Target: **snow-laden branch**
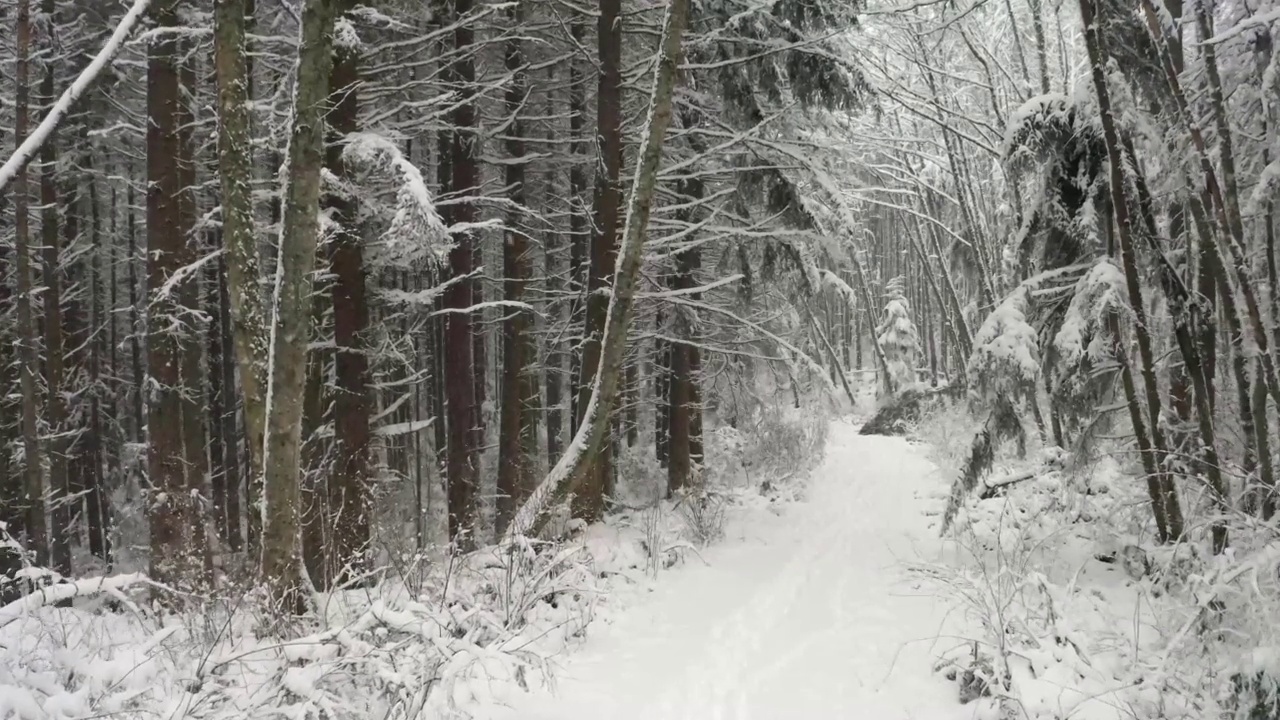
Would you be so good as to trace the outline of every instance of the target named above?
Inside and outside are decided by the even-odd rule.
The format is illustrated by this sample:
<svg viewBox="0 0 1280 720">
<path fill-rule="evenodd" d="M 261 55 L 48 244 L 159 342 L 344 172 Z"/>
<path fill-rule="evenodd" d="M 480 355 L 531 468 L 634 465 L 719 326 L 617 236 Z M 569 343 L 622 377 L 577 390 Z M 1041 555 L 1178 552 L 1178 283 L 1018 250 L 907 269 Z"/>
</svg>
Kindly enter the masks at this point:
<svg viewBox="0 0 1280 720">
<path fill-rule="evenodd" d="M 464 308 L 444 308 L 430 313 L 427 317 L 435 317 L 453 314 L 468 314 L 482 311 L 488 308 L 508 308 L 538 314 L 537 309 L 527 303 L 517 301 L 495 300 L 472 305 Z"/>
<path fill-rule="evenodd" d="M 4 191 L 13 180 L 27 165 L 49 138 L 76 102 L 94 82 L 103 69 L 107 67 L 116 56 L 124 42 L 147 9 L 151 0 L 135 0 L 134 4 L 122 19 L 111 36 L 91 62 L 64 92 L 39 125 L 26 138 L 0 170 L 0 192 Z"/>
<path fill-rule="evenodd" d="M 737 282 L 745 277 L 742 273 L 738 273 L 698 287 L 674 289 L 647 293 L 639 293 L 635 296 L 639 299 L 666 299 L 685 296 L 695 295 Z"/>
<path fill-rule="evenodd" d="M 857 295 L 856 291 L 837 275 L 828 270 L 823 269 L 819 271 L 819 276 L 825 285 L 832 288 L 844 298 L 851 310 L 857 310 Z"/>
<path fill-rule="evenodd" d="M 224 249 L 220 248 L 191 263 L 176 270 L 170 276 L 157 290 L 153 302 L 168 299 L 177 287 L 187 279 L 193 276 L 209 262 L 216 259 L 224 254 Z"/>
<path fill-rule="evenodd" d="M 1235 25 L 1223 31 L 1219 32 L 1212 37 L 1200 41 L 1200 46 L 1220 44 L 1243 34 L 1247 31 L 1256 28 L 1264 28 L 1275 22 L 1280 20 L 1280 9 L 1272 9 L 1267 12 L 1245 18 Z"/>
<path fill-rule="evenodd" d="M 424 248 L 437 262 L 443 262 L 452 246 L 449 230 L 444 224 L 436 209 L 434 201 L 420 170 L 406 158 L 393 141 L 375 133 L 355 133 L 347 137 L 343 153 L 346 160 L 371 165 L 383 165 L 398 177 L 397 202 L 395 214 L 385 235 L 386 246 L 392 255 L 401 260 L 416 258 Z"/>
<path fill-rule="evenodd" d="M 12 602 L 0 607 L 0 627 L 3 627 L 43 607 L 88 594 L 116 592 L 147 581 L 146 575 L 142 573 L 131 573 L 109 577 L 96 577 L 67 582 L 61 582 L 41 588 Z"/>
</svg>

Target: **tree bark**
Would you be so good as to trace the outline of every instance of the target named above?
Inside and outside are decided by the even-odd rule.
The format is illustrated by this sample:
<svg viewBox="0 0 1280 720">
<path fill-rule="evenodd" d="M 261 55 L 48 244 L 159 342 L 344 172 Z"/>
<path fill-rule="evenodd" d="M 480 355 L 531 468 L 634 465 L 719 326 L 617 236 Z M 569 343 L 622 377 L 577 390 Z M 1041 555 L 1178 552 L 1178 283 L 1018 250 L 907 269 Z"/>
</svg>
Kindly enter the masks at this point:
<svg viewBox="0 0 1280 720">
<path fill-rule="evenodd" d="M 601 0 L 597 32 L 600 67 L 597 96 L 597 130 L 600 146 L 600 164 L 597 172 L 594 203 L 594 227 L 591 238 L 582 363 L 582 377 L 578 387 L 578 425 L 584 424 L 587 405 L 600 365 L 601 349 L 609 300 L 604 291 L 610 282 L 609 276 L 616 264 L 621 203 L 621 172 L 623 157 L 621 92 L 621 61 L 622 33 L 621 0 Z M 606 440 L 589 459 L 585 483 L 573 497 L 573 516 L 591 522 L 602 519 L 612 472 L 612 443 Z"/>
<path fill-rule="evenodd" d="M 107 422 L 117 417 L 115 413 L 103 414 L 104 383 L 102 378 L 103 356 L 111 360 L 114 346 L 114 318 L 103 310 L 101 288 L 105 275 L 106 244 L 103 237 L 97 180 L 91 178 L 88 185 L 91 220 L 92 272 L 90 284 L 90 328 L 104 328 L 95 333 L 90 345 L 87 373 L 90 387 L 88 408 L 89 422 L 84 450 L 87 468 L 85 501 L 86 519 L 90 553 L 110 565 L 112 558 L 108 494 L 103 469 L 113 476 L 118 474 L 118 455 L 109 441 L 104 441 Z M 114 300 L 115 283 L 113 273 L 110 282 L 112 315 L 117 306 Z M 86 156 L 86 168 L 93 172 L 94 162 L 92 152 Z M 114 408 L 114 404 L 108 400 L 107 407 Z M 114 375 L 114 362 L 110 368 Z"/>
<path fill-rule="evenodd" d="M 535 370 L 536 350 L 532 336 L 533 319 L 530 312 L 513 306 L 505 310 L 507 315 L 503 325 L 502 379 L 496 532 L 502 534 L 517 510 L 534 488 L 538 396 Z M 524 302 L 526 286 L 531 278 L 531 248 L 521 218 L 527 201 L 525 128 L 522 117 L 528 94 L 528 85 L 521 37 L 507 40 L 504 65 L 511 78 L 506 93 L 507 130 L 506 147 L 507 159 L 505 183 L 514 209 L 510 213 L 504 247 L 505 300 L 512 303 Z M 510 12 L 512 27 L 520 27 L 524 16 L 523 3 L 517 2 Z"/>
<path fill-rule="evenodd" d="M 366 297 L 365 266 L 354 198 L 340 192 L 330 195 L 327 200 L 336 228 L 331 242 L 332 288 L 336 382 L 333 419 L 336 443 L 333 471 L 327 486 L 329 522 L 333 530 L 333 546 L 326 549 L 331 582 L 340 583 L 364 567 L 364 554 L 370 541 L 370 488 L 372 469 L 371 424 L 373 407 L 369 387 L 369 366 L 365 336 L 369 314 Z M 342 137 L 358 131 L 360 68 L 359 48 L 342 44 L 337 45 L 330 80 L 331 111 L 328 118 L 334 137 L 327 150 L 327 169 L 341 179 L 347 174 L 342 155 Z M 354 6 L 353 0 L 339 0 L 341 12 L 349 12 Z"/>
<path fill-rule="evenodd" d="M 147 315 L 147 362 L 150 387 L 147 394 L 148 478 L 150 488 L 151 574 L 156 581 L 178 587 L 192 587 L 200 582 L 199 546 L 194 531 L 199 520 L 188 482 L 183 423 L 183 358 L 179 332 L 175 332 L 181 310 L 174 275 L 185 266 L 187 229 L 183 207 L 184 175 L 181 169 L 181 135 L 183 94 L 179 70 L 180 48 L 174 34 L 164 34 L 149 46 L 147 73 L 147 274 L 149 302 Z M 165 0 L 152 6 L 153 21 L 160 28 L 177 27 L 177 0 Z"/>
<path fill-rule="evenodd" d="M 563 412 L 564 346 L 561 325 L 566 319 L 562 304 L 553 300 L 547 314 L 545 352 L 545 374 L 546 394 L 545 398 L 547 466 L 554 466 L 562 453 L 564 416 Z M 560 284 L 555 281 L 559 274 L 560 235 L 554 226 L 546 233 L 544 252 L 544 273 L 548 296 L 566 290 L 569 283 Z M 553 167 L 546 172 L 544 191 L 545 198 L 549 201 L 556 197 L 558 169 Z M 556 111 L 554 93 L 548 92 L 547 117 L 554 116 Z M 547 140 L 549 145 L 557 140 L 557 129 L 548 127 Z M 548 70 L 548 85 L 555 86 L 555 67 Z M 572 197 L 568 211 L 573 212 Z"/>
<path fill-rule="evenodd" d="M 314 269 L 319 231 L 320 176 L 324 153 L 324 115 L 327 108 L 335 17 L 335 0 L 307 0 L 302 11 L 289 150 L 279 251 L 271 345 L 266 448 L 264 455 L 264 513 L 261 572 L 273 597 L 284 609 L 297 612 L 302 610 L 299 543 L 299 491 L 301 456 L 301 433 L 307 350 L 311 327 L 311 275 Z"/>
<path fill-rule="evenodd" d="M 221 194 L 222 237 L 226 248 L 226 268 L 231 330 L 239 373 L 249 454 L 249 481 L 252 486 L 261 482 L 263 442 L 265 431 L 265 398 L 268 343 L 263 296 L 259 284 L 262 273 L 253 224 L 253 203 L 251 191 L 254 158 L 249 107 L 246 36 L 247 0 L 216 0 L 214 18 L 215 40 L 214 47 L 218 97 L 218 163 Z"/>
<path fill-rule="evenodd" d="M 520 510 L 506 534 L 506 539 L 538 532 L 546 517 L 546 512 L 556 501 L 574 493 L 586 481 L 591 462 L 609 430 L 611 412 L 617 395 L 619 375 L 623 363 L 647 228 L 661 159 L 663 138 L 670 121 L 683 33 L 688 21 L 690 0 L 670 0 L 664 19 L 660 53 L 655 74 L 648 124 L 640 150 L 636 179 L 631 191 L 621 251 L 609 299 L 596 378 L 581 425 L 569 449 Z"/>
<path fill-rule="evenodd" d="M 654 339 L 655 366 L 654 370 L 655 400 L 655 456 L 659 466 L 669 470 L 670 452 L 671 388 L 670 377 L 672 370 L 672 347 L 670 342 L 662 339 Z M 655 325 L 660 332 L 663 328 L 663 313 L 659 312 Z"/>
<path fill-rule="evenodd" d="M 1079 0 L 1094 88 L 1097 98 L 1110 170 L 1110 191 L 1111 209 L 1116 222 L 1116 232 L 1136 334 L 1147 407 L 1147 420 L 1150 424 L 1149 446 L 1144 452 L 1144 462 L 1149 484 L 1154 483 L 1152 495 L 1153 508 L 1162 542 L 1178 541 L 1182 536 L 1184 529 L 1179 501 L 1172 480 L 1161 466 L 1166 461 L 1167 449 L 1160 425 L 1161 417 L 1159 389 L 1155 373 L 1153 350 L 1132 240 L 1130 216 L 1124 190 L 1122 159 L 1118 136 L 1112 114 L 1103 63 L 1104 54 L 1091 0 Z M 1135 432 L 1143 435 L 1144 423 L 1137 402 L 1136 388 L 1130 375 L 1125 385 Z M 1118 354 L 1122 350 L 1118 319 L 1113 315 L 1110 320 Z"/>
<path fill-rule="evenodd" d="M 684 342 L 672 342 L 669 385 L 668 436 L 668 495 L 687 487 L 695 480 L 700 459 L 695 458 L 694 448 L 701 443 L 693 438 L 700 423 L 695 424 L 694 414 L 701 414 L 695 364 L 700 359 L 695 337 L 693 308 L 675 307 L 673 322 L 675 338 Z M 677 212 L 677 221 L 692 228 L 696 208 L 705 196 L 705 184 L 695 173 L 681 181 L 677 192 L 682 206 Z M 701 250 L 695 245 L 675 255 L 675 272 L 672 278 L 673 290 L 688 290 L 696 287 L 695 273 L 701 266 Z M 683 124 L 688 128 L 697 122 L 692 118 L 686 117 Z M 692 235 L 685 240 L 692 245 L 695 241 Z"/>
<path fill-rule="evenodd" d="M 473 318 L 468 310 L 473 300 L 473 279 L 460 279 L 445 292 L 445 304 L 451 311 L 445 319 L 445 379 L 448 413 L 448 451 L 447 455 L 449 536 L 459 549 L 466 550 L 474 546 L 478 506 L 479 459 L 476 438 L 477 417 L 474 358 Z M 452 111 L 453 131 L 449 150 L 451 173 L 450 188 L 457 199 L 478 193 L 479 177 L 476 155 L 475 67 L 470 54 L 474 40 L 474 29 L 463 19 L 473 8 L 472 0 L 456 0 L 455 7 L 457 25 L 454 32 L 454 48 L 459 54 L 450 71 L 464 98 Z M 473 230 L 455 234 L 455 246 L 449 254 L 450 269 L 455 278 L 467 278 L 473 273 L 474 249 L 477 239 Z M 474 223 L 478 218 L 477 206 L 470 199 L 462 199 L 452 206 L 451 219 L 454 224 Z"/>
<path fill-rule="evenodd" d="M 45 360 L 43 365 L 45 385 L 44 419 L 50 430 L 47 451 L 49 467 L 47 493 L 51 526 L 50 545 L 52 568 L 68 578 L 71 574 L 69 479 L 67 411 L 64 392 L 65 359 L 61 256 L 59 229 L 59 198 L 56 174 L 58 155 L 55 138 L 51 135 L 40 148 L 40 184 L 43 294 Z M 39 94 L 46 108 L 52 107 L 54 88 L 54 63 L 52 56 L 56 51 L 55 38 L 50 33 L 45 39 L 45 59 Z M 52 31 L 56 8 L 51 0 L 43 0 L 41 10 L 46 17 L 46 28 Z"/>
<path fill-rule="evenodd" d="M 240 548 L 231 534 L 230 495 L 238 491 L 238 472 L 229 462 L 229 454 L 237 445 L 234 425 L 229 426 L 226 420 L 235 406 L 234 395 L 234 371 L 227 373 L 228 366 L 234 364 L 229 340 L 229 309 L 223 301 L 226 291 L 225 255 L 214 264 L 207 293 L 207 305 L 215 310 L 207 332 L 209 374 L 208 403 L 210 419 L 210 442 L 209 453 L 212 463 L 210 476 L 211 506 L 214 518 L 214 528 L 221 547 L 235 552 Z M 211 245 L 221 245 L 221 237 L 216 233 Z"/>
<path fill-rule="evenodd" d="M 181 360 L 180 392 L 183 461 L 186 477 L 185 485 L 190 504 L 188 522 L 192 546 L 203 565 L 202 583 L 212 580 L 212 555 L 206 528 L 209 466 L 207 450 L 206 407 L 203 402 L 207 375 L 204 365 L 202 334 L 198 330 L 203 313 L 200 300 L 199 273 L 192 272 L 186 277 L 177 290 L 184 317 L 188 318 L 177 338 Z M 190 46 L 184 46 L 179 67 L 179 84 L 183 97 L 178 104 L 178 179 L 181 192 L 178 198 L 181 229 L 179 267 L 192 267 L 201 258 L 200 236 L 195 230 L 198 217 L 195 194 L 197 179 L 193 140 L 195 117 L 186 96 L 195 92 L 197 81 Z"/>
<path fill-rule="evenodd" d="M 570 299 L 569 317 L 570 329 L 585 334 L 586 320 L 585 278 L 590 235 L 585 197 L 587 180 L 584 164 L 585 159 L 586 78 L 575 55 L 570 55 L 569 67 L 570 156 L 571 160 L 569 196 L 571 204 L 570 215 L 568 286 Z M 582 386 L 583 358 L 581 336 L 571 337 L 573 347 L 569 359 L 570 370 L 569 407 L 568 423 L 570 435 L 576 434 L 580 423 L 579 393 L 573 390 Z M 576 13 L 571 20 L 571 34 L 575 43 L 581 45 L 585 33 L 580 19 Z"/>
<path fill-rule="evenodd" d="M 29 186 L 27 169 L 24 165 L 15 176 L 14 186 L 17 313 L 22 411 L 21 416 L 24 474 L 25 535 L 28 549 L 40 564 L 48 564 L 49 553 L 44 483 L 38 425 L 39 402 L 36 375 L 38 371 L 37 336 L 33 307 L 34 282 L 31 255 L 29 220 Z M 19 0 L 16 22 L 17 54 L 15 77 L 15 142 L 20 146 L 28 132 L 29 92 L 29 73 L 31 50 L 31 35 L 30 0 Z"/>
</svg>

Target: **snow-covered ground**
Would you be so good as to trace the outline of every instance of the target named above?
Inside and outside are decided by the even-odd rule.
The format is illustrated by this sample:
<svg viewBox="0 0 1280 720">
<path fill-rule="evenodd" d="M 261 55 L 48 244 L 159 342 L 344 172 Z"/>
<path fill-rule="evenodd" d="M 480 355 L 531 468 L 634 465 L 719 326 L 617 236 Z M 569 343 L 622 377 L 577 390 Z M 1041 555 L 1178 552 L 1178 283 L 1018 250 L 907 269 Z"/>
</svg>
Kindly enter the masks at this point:
<svg viewBox="0 0 1280 720">
<path fill-rule="evenodd" d="M 942 481 L 918 448 L 899 438 L 859 436 L 853 424 L 839 420 L 832 425 L 824 459 L 811 478 L 805 500 L 776 515 L 753 516 L 732 526 L 725 541 L 703 552 L 703 558 L 666 573 L 628 607 L 593 625 L 583 646 L 562 660 L 553 691 L 539 691 L 485 711 L 491 720 L 684 719 L 843 718 L 885 720 L 974 718 L 977 705 L 960 706 L 955 687 L 931 670 L 941 648 L 955 644 L 946 638 L 947 605 L 907 573 L 908 563 L 935 560 L 941 546 L 925 515 Z"/>
</svg>

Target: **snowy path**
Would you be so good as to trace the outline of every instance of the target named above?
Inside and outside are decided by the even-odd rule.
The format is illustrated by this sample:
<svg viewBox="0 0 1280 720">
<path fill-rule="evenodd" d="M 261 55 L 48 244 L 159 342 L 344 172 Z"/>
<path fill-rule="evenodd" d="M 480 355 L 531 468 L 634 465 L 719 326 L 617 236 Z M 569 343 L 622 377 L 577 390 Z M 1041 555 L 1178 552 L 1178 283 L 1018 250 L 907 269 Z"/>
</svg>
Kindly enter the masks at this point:
<svg viewBox="0 0 1280 720">
<path fill-rule="evenodd" d="M 930 672 L 939 642 L 946 608 L 907 578 L 901 562 L 933 557 L 938 544 L 923 512 L 938 482 L 932 465 L 902 439 L 858 436 L 853 425 L 835 422 L 823 461 L 812 477 L 807 500 L 761 526 L 746 528 L 706 554 L 709 567 L 696 561 L 659 579 L 652 592 L 618 615 L 616 623 L 592 625 L 590 639 L 560 668 L 556 695 L 532 695 L 492 718 L 532 720 L 748 720 L 789 719 L 948 720 L 974 717 L 974 709 L 957 705 L 955 687 Z"/>
</svg>

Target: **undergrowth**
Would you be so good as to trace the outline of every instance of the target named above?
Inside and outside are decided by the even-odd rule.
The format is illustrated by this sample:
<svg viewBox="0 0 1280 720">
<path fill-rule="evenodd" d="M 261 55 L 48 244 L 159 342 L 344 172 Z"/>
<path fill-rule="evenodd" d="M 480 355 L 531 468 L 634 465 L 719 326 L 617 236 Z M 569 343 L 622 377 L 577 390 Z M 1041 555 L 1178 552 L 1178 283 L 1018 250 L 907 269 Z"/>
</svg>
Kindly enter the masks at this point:
<svg viewBox="0 0 1280 720">
<path fill-rule="evenodd" d="M 799 497 L 806 472 L 821 458 L 828 418 L 821 413 L 762 408 L 758 414 L 743 414 L 737 427 L 710 425 L 705 440 L 706 461 L 691 488 L 666 498 L 664 469 L 637 448 L 620 453 L 626 492 L 605 522 L 589 527 L 567 522 L 568 532 L 558 541 L 524 539 L 460 556 L 412 550 L 413 534 L 380 529 L 379 567 L 364 588 L 313 594 L 309 616 L 281 618 L 252 584 L 220 576 L 218 588 L 198 595 L 155 586 L 142 573 L 69 581 L 30 567 L 18 576 L 24 587 L 45 587 L 0 608 L 0 718 L 79 718 L 244 720 L 283 717 L 320 720 L 466 718 L 487 707 L 509 704 L 515 694 L 553 684 L 556 661 L 584 638 L 597 614 L 617 590 L 652 581 L 667 569 L 698 557 L 699 549 L 722 538 L 730 521 Z M 389 516 L 390 527 L 406 527 L 401 516 Z"/>
<path fill-rule="evenodd" d="M 1214 558 L 1207 543 L 1212 504 L 1203 488 L 1186 481 L 1181 486 L 1194 534 L 1175 546 L 1156 545 L 1137 460 L 1122 441 L 1114 440 L 1066 463 L 1044 461 L 1062 452 L 1031 452 L 1021 461 L 1012 442 L 993 451 L 984 483 L 998 484 L 1001 478 L 1027 478 L 1000 487 L 1000 493 L 961 492 L 947 537 L 948 559 L 915 568 L 963 611 L 969 629 L 939 661 L 939 670 L 956 681 L 960 699 L 984 704 L 993 717 L 1039 720 L 1185 719 L 1272 720 L 1280 718 L 1276 689 L 1280 673 L 1280 543 L 1273 528 L 1239 513 L 1231 518 L 1232 549 Z M 929 454 L 952 478 L 963 477 L 978 422 L 962 404 L 938 407 L 912 428 L 911 435 L 929 444 Z"/>
</svg>

